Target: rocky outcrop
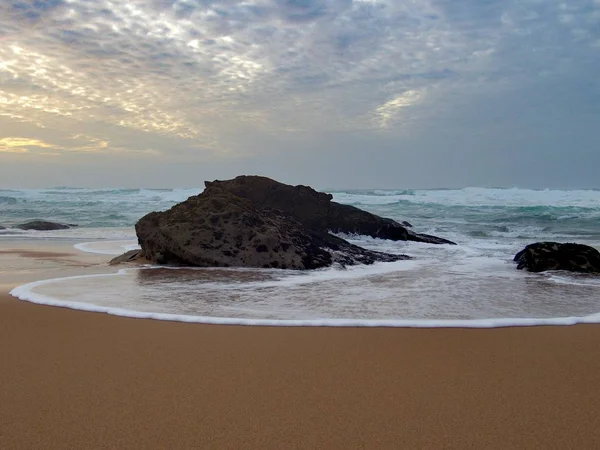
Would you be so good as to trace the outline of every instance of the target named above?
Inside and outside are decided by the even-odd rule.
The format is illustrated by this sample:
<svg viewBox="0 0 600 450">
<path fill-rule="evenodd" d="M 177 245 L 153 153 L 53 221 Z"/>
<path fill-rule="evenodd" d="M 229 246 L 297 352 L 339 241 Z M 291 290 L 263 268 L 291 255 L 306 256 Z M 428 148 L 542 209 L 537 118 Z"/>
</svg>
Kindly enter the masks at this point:
<svg viewBox="0 0 600 450">
<path fill-rule="evenodd" d="M 136 225 L 136 232 L 145 257 L 156 264 L 185 265 L 208 267 L 254 267 L 292 269 L 314 269 L 329 266 L 335 262 L 344 265 L 369 264 L 378 261 L 394 261 L 409 258 L 403 255 L 395 255 L 372 251 L 353 245 L 342 239 L 331 235 L 325 230 L 307 226 L 289 214 L 261 203 L 252 198 L 243 197 L 210 184 L 202 194 L 192 197 L 164 212 L 153 212 L 140 219 Z M 316 193 L 317 202 L 328 194 L 320 194 Z M 259 188 L 255 192 L 259 198 Z"/>
<path fill-rule="evenodd" d="M 69 224 L 63 224 L 52 222 L 40 220 L 35 220 L 14 226 L 17 228 L 23 230 L 51 231 L 58 230 L 68 229 L 77 225 Z"/>
<path fill-rule="evenodd" d="M 587 273 L 600 273 L 600 252 L 594 248 L 587 245 L 572 243 L 540 242 L 528 245 L 522 250 L 515 255 L 514 260 L 517 264 L 517 269 L 523 269 L 533 272 L 540 272 L 548 270 L 563 270 Z"/>
<path fill-rule="evenodd" d="M 318 192 L 307 186 L 295 186 L 287 185 L 265 177 L 253 176 L 240 176 L 232 180 L 205 182 L 206 194 L 219 189 L 249 200 L 259 208 L 267 208 L 277 210 L 292 217 L 309 228 L 336 233 L 358 234 L 372 237 L 397 241 L 413 241 L 437 244 L 455 244 L 448 240 L 434 236 L 423 234 L 419 234 L 407 229 L 396 221 L 388 218 L 383 218 L 349 205 L 343 205 L 332 201 L 332 194 Z"/>
</svg>

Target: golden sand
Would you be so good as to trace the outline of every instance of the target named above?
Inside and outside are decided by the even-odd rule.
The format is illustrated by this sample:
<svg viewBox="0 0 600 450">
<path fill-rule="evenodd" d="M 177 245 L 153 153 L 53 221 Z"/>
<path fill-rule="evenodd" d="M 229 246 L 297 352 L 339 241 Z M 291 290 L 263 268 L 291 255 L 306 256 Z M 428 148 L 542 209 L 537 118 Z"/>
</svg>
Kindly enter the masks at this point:
<svg viewBox="0 0 600 450">
<path fill-rule="evenodd" d="M 33 277 L 44 278 L 82 272 L 72 266 L 73 261 L 91 265 L 85 271 L 104 267 L 97 256 L 85 256 L 65 247 L 23 252 L 4 247 L 0 260 L 9 258 L 14 272 L 4 271 L 0 277 L 0 449 L 183 449 L 188 448 L 255 449 L 467 449 L 600 449 L 600 326 L 541 327 L 482 330 L 468 329 L 399 329 L 281 328 L 202 325 L 132 319 L 30 304 L 7 296 L 8 288 Z"/>
</svg>

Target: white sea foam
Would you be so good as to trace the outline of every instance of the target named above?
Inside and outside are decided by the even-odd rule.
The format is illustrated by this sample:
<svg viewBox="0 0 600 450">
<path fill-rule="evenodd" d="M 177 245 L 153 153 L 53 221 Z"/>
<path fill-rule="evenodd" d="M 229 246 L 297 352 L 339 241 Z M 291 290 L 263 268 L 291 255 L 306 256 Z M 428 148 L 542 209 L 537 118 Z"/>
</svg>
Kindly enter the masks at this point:
<svg viewBox="0 0 600 450">
<path fill-rule="evenodd" d="M 552 271 L 544 273 L 548 280 L 557 284 L 571 285 L 574 286 L 595 286 L 600 288 L 600 277 L 590 274 L 574 274 L 566 272 L 560 271 Z"/>
<path fill-rule="evenodd" d="M 180 188 L 182 189 L 159 190 L 140 189 L 139 196 L 147 200 L 154 201 L 178 203 L 183 201 L 192 196 L 200 194 L 203 190 L 202 188 Z"/>
<path fill-rule="evenodd" d="M 0 229 L 0 237 L 4 237 L 3 236 L 7 237 L 22 236 L 27 235 L 27 231 L 14 228 L 9 228 L 5 229 Z"/>
<path fill-rule="evenodd" d="M 11 291 L 11 295 L 25 301 L 39 304 L 63 307 L 85 311 L 99 312 L 126 317 L 185 322 L 228 325 L 275 326 L 315 326 L 338 327 L 373 327 L 448 328 L 485 328 L 550 325 L 573 325 L 579 323 L 600 323 L 600 312 L 583 316 L 556 317 L 550 318 L 494 318 L 471 320 L 402 319 L 338 319 L 334 318 L 322 319 L 254 319 L 235 317 L 217 317 L 131 310 L 123 307 L 105 306 L 75 301 L 66 301 L 35 292 L 37 288 L 55 283 L 86 279 L 117 277 L 125 275 L 128 270 L 122 270 L 115 274 L 90 275 L 39 281 L 27 284 L 16 288 Z"/>
<path fill-rule="evenodd" d="M 122 227 L 96 228 L 76 227 L 71 229 L 42 231 L 32 230 L 21 230 L 13 228 L 9 228 L 5 230 L 0 230 L 0 237 L 11 238 L 18 237 L 32 239 L 47 239 L 70 240 L 107 239 L 116 241 L 125 240 L 136 240 L 136 235 L 133 227 Z"/>
<path fill-rule="evenodd" d="M 140 246 L 138 245 L 136 240 L 119 240 L 117 241 L 99 241 L 79 243 L 74 245 L 74 248 L 83 252 L 90 253 L 108 255 L 120 255 L 123 253 L 131 250 L 140 249 Z"/>
<path fill-rule="evenodd" d="M 529 207 L 536 206 L 569 207 L 600 208 L 600 191 L 594 190 L 554 190 L 550 189 L 538 190 L 514 188 L 504 189 L 471 187 L 460 189 L 385 191 L 373 191 L 365 193 L 350 191 L 340 191 L 332 192 L 335 201 L 346 203 L 369 205 L 382 205 L 403 201 L 413 203 L 432 203 L 447 206 L 490 206 Z"/>
</svg>

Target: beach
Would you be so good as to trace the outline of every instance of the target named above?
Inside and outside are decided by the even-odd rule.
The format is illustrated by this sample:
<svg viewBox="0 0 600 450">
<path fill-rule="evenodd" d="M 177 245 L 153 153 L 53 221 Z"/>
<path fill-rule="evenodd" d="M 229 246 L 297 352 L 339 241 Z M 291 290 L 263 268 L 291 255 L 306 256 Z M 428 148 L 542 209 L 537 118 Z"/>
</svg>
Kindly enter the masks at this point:
<svg viewBox="0 0 600 450">
<path fill-rule="evenodd" d="M 0 258 L 9 269 L 1 274 L 0 325 L 2 380 L 0 387 L 0 447 L 4 449 L 123 448 L 480 448 L 600 448 L 600 361 L 597 349 L 600 336 L 600 325 L 482 329 L 329 328 L 222 326 L 133 319 L 32 304 L 9 297 L 9 289 L 26 281 L 105 270 L 106 256 L 82 254 L 64 243 L 33 247 L 26 242 L 3 243 Z"/>
</svg>

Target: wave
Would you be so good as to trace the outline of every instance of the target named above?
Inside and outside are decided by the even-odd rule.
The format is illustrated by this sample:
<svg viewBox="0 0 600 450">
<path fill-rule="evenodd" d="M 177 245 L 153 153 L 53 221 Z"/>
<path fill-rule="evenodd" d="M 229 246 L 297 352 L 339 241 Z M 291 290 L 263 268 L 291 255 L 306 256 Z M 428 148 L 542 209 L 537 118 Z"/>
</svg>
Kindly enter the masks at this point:
<svg viewBox="0 0 600 450">
<path fill-rule="evenodd" d="M 23 230 L 12 228 L 7 228 L 5 229 L 0 229 L 0 236 L 18 236 L 27 235 L 28 233 L 29 232 Z"/>
<path fill-rule="evenodd" d="M 364 204 L 385 204 L 402 202 L 433 204 L 445 206 L 522 206 L 570 206 L 596 208 L 600 208 L 600 190 L 559 190 L 545 189 L 541 190 L 514 188 L 482 188 L 471 187 L 460 189 L 410 190 L 399 191 L 395 190 L 357 191 L 331 191 L 336 201 Z"/>
<path fill-rule="evenodd" d="M 422 328 L 456 327 L 465 328 L 491 328 L 521 326 L 560 325 L 572 325 L 580 323 L 600 323 L 600 313 L 596 313 L 582 316 L 577 316 L 542 318 L 499 318 L 477 319 L 380 319 L 343 318 L 311 319 L 276 319 L 232 317 L 219 317 L 199 315 L 180 314 L 129 309 L 124 307 L 100 305 L 75 301 L 63 300 L 53 296 L 34 292 L 35 289 L 56 283 L 119 277 L 127 274 L 132 269 L 124 269 L 115 274 L 101 274 L 70 277 L 39 281 L 20 286 L 12 290 L 10 294 L 21 300 L 39 304 L 63 307 L 79 310 L 104 313 L 125 317 L 210 324 L 260 326 L 310 326 L 343 327 L 399 327 Z M 141 270 L 153 270 L 151 269 L 137 269 Z"/>
<path fill-rule="evenodd" d="M 140 218 L 149 212 L 165 210 L 193 195 L 197 195 L 202 189 L 163 189 L 159 190 L 141 189 L 97 189 L 69 188 L 65 187 L 60 189 L 31 189 L 15 190 L 8 195 L 0 196 L 0 206 L 10 206 L 3 209 L 1 218 L 4 225 L 8 223 L 18 223 L 39 218 L 52 221 L 74 223 L 84 227 L 117 227 L 132 226 Z"/>
<path fill-rule="evenodd" d="M 117 256 L 131 250 L 141 249 L 136 240 L 128 239 L 129 240 L 105 241 L 99 241 L 78 243 L 74 245 L 74 248 L 80 251 L 87 253 L 99 254 Z"/>
<path fill-rule="evenodd" d="M 360 189 L 352 190 L 334 190 L 324 190 L 327 192 L 334 194 L 346 194 L 350 196 L 354 195 L 361 196 L 381 196 L 383 197 L 396 196 L 415 195 L 416 190 L 411 189 L 389 190 L 378 189 L 370 190 L 358 190 Z"/>
<path fill-rule="evenodd" d="M 109 241 L 134 241 L 137 239 L 133 227 L 112 227 L 78 227 L 70 229 L 45 231 L 29 230 L 21 230 L 13 228 L 8 228 L 0 231 L 0 236 L 7 239 L 13 237 L 25 237 L 30 240 L 39 240 L 53 239 L 77 241 L 85 241 L 95 239 L 100 242 Z"/>
<path fill-rule="evenodd" d="M 52 190 L 85 190 L 86 188 L 71 186 L 55 186 L 48 189 Z"/>
<path fill-rule="evenodd" d="M 465 242 L 471 239 L 509 238 L 538 239 L 552 239 L 560 237 L 594 240 L 600 233 L 600 191 L 588 190 L 573 190 L 569 191 L 549 190 L 482 188 L 419 190 L 414 189 L 333 191 L 334 200 L 341 203 L 353 205 L 379 215 L 401 221 L 406 220 L 415 226 L 415 231 L 444 236 L 457 242 Z M 114 188 L 110 189 L 90 189 L 64 187 L 47 189 L 2 190 L 0 200 L 2 211 L 1 224 L 5 226 L 39 218 L 58 222 L 73 223 L 87 229 L 132 227 L 141 217 L 151 211 L 162 211 L 201 192 L 203 188 L 151 189 Z M 85 234 L 86 238 L 103 238 L 100 234 Z"/>
<path fill-rule="evenodd" d="M 66 188 L 58 188 L 45 189 L 29 189 L 15 190 L 11 191 L 12 195 L 17 194 L 19 199 L 33 201 L 58 201 L 77 202 L 80 198 L 98 197 L 109 201 L 133 199 L 134 198 L 142 201 L 150 199 L 166 202 L 179 202 L 184 200 L 193 195 L 199 194 L 204 189 L 198 188 L 166 189 L 121 188 L 112 189 L 112 188 L 95 189 L 75 188 Z"/>
<path fill-rule="evenodd" d="M 14 197 L 6 196 L 0 196 L 0 204 L 9 205 L 15 205 L 18 201 L 18 199 Z"/>
</svg>

